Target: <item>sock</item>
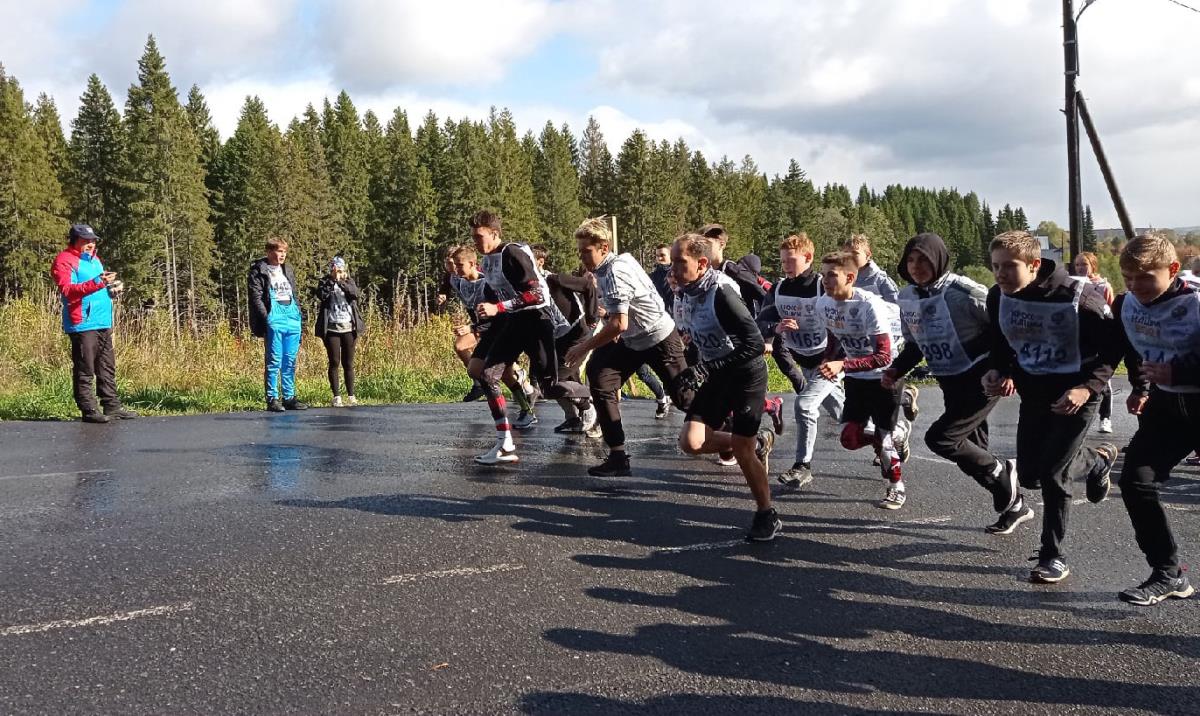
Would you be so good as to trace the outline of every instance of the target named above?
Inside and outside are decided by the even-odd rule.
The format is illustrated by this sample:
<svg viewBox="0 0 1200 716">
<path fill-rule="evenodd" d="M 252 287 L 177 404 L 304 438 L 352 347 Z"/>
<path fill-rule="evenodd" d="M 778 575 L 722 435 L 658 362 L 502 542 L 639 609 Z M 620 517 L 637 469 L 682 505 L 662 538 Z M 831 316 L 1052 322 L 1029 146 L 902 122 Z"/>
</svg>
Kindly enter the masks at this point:
<svg viewBox="0 0 1200 716">
<path fill-rule="evenodd" d="M 488 404 L 496 427 L 498 440 L 502 441 L 506 446 L 512 444 L 511 431 L 511 425 L 508 419 L 506 408 L 506 402 L 503 396 L 489 397 Z"/>
<path fill-rule="evenodd" d="M 531 411 L 532 407 L 529 401 L 528 397 L 520 383 L 518 382 L 513 385 L 507 385 L 515 401 L 522 411 Z"/>
<path fill-rule="evenodd" d="M 903 490 L 900 459 L 890 432 L 884 432 L 880 438 L 877 430 L 877 443 L 879 447 L 881 466 L 884 475 L 896 489 Z"/>
</svg>

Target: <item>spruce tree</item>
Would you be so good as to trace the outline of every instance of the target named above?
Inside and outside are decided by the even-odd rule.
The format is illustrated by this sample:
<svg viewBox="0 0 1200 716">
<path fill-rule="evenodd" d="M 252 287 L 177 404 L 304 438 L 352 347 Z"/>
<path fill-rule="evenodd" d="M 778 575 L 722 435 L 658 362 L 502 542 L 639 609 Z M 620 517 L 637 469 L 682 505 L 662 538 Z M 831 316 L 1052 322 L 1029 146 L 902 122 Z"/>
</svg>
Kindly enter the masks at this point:
<svg viewBox="0 0 1200 716">
<path fill-rule="evenodd" d="M 127 190 L 117 254 L 127 289 L 134 296 L 164 299 L 178 331 L 185 319 L 193 329 L 212 303 L 211 278 L 215 252 L 199 144 L 166 70 L 164 60 L 152 35 L 139 62 L 138 83 L 130 87 L 126 104 L 125 120 L 128 134 L 125 186 Z"/>
<path fill-rule="evenodd" d="M 289 262 L 294 264 L 298 282 L 310 290 L 315 290 L 318 279 L 327 272 L 328 260 L 341 253 L 353 261 L 346 250 L 349 240 L 340 206 L 335 196 L 325 157 L 315 113 L 310 113 L 305 120 L 294 119 L 280 142 L 280 222 L 290 241 L 294 257 L 289 254 Z M 350 270 L 360 277 L 364 267 L 360 264 L 350 263 Z M 278 132 L 272 131 L 267 144 L 274 144 Z M 361 252 L 357 260 L 362 261 Z"/>
<path fill-rule="evenodd" d="M 616 214 L 618 222 L 618 246 L 621 251 L 637 255 L 645 248 L 650 234 L 650 207 L 653 200 L 650 163 L 650 146 L 645 134 L 639 129 L 635 129 L 623 144 L 616 161 Z"/>
<path fill-rule="evenodd" d="M 569 131 L 565 134 L 557 131 L 551 122 L 547 122 L 539 136 L 533 175 L 534 189 L 542 233 L 540 239 L 550 252 L 555 268 L 564 269 L 577 263 L 573 233 L 585 216 L 579 201 L 580 183 L 573 157 Z"/>
<path fill-rule="evenodd" d="M 326 100 L 322 128 L 322 136 L 330 177 L 343 218 L 348 239 L 347 253 L 353 257 L 366 240 L 367 223 L 371 209 L 368 190 L 369 181 L 367 156 L 368 144 L 358 113 L 348 93 L 342 91 L 332 106 Z"/>
<path fill-rule="evenodd" d="M 0 297 L 28 294 L 47 286 L 51 261 L 64 244 L 67 226 L 61 188 L 46 148 L 37 130 L 16 77 L 9 77 L 0 64 Z"/>
<path fill-rule="evenodd" d="M 61 121 L 57 108 L 53 99 L 43 92 L 38 97 L 32 113 L 32 118 L 35 130 L 45 149 L 52 168 L 61 185 L 67 181 L 69 164 L 67 156 L 67 145 L 63 133 Z"/>
<path fill-rule="evenodd" d="M 710 221 L 710 217 L 715 214 L 715 204 L 712 168 L 702 153 L 698 150 L 693 152 L 689 160 L 687 188 L 688 201 L 687 214 L 687 228 L 694 230 Z"/>
<path fill-rule="evenodd" d="M 487 193 L 492 197 L 492 204 L 499 212 L 503 219 L 505 237 L 509 240 L 535 244 L 540 238 L 532 179 L 533 167 L 517 136 L 515 124 L 511 112 L 506 108 L 497 113 L 493 107 L 487 125 L 487 138 L 490 170 L 486 176 Z"/>
<path fill-rule="evenodd" d="M 1083 220 L 1081 237 L 1081 244 L 1082 250 L 1092 252 L 1096 251 L 1097 239 L 1092 211 L 1089 204 L 1085 208 Z"/>
<path fill-rule="evenodd" d="M 1017 207 L 1013 215 L 1013 228 L 1016 230 L 1029 231 L 1030 227 L 1027 217 L 1022 207 Z"/>
<path fill-rule="evenodd" d="M 124 230 L 119 221 L 126 197 L 122 183 L 127 175 L 124 129 L 121 118 L 108 91 L 96 74 L 89 76 L 87 88 L 82 96 L 77 117 L 72 123 L 72 131 L 68 149 L 68 178 L 65 192 L 68 198 L 70 213 L 74 220 L 89 223 L 104 240 L 120 244 L 119 234 Z M 106 245 L 105 256 L 109 253 Z"/>
<path fill-rule="evenodd" d="M 594 117 L 589 117 L 588 123 L 583 134 L 579 150 L 580 202 L 585 214 L 590 217 L 615 213 L 617 205 L 617 177 L 614 162 L 598 123 Z"/>
</svg>

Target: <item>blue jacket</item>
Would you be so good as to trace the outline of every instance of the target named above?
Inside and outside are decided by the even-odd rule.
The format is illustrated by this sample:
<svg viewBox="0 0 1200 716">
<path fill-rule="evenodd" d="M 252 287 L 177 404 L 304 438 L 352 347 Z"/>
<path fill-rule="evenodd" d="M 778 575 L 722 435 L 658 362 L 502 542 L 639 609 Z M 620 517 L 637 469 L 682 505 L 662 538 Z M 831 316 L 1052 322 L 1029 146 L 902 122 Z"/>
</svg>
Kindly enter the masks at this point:
<svg viewBox="0 0 1200 716">
<path fill-rule="evenodd" d="M 52 264 L 51 277 L 58 289 L 62 302 L 63 332 L 70 334 L 94 330 L 111 329 L 113 319 L 112 300 L 100 276 L 105 270 L 96 254 L 84 258 L 76 247 L 69 247 L 57 255 Z"/>
</svg>

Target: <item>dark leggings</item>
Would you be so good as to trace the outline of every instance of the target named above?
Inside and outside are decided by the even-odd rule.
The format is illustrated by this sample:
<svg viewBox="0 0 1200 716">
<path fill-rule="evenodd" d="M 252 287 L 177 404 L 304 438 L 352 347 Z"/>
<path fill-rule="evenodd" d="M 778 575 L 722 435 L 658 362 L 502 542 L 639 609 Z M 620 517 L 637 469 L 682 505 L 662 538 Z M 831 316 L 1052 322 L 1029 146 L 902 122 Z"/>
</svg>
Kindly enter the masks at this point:
<svg viewBox="0 0 1200 716">
<path fill-rule="evenodd" d="M 326 348 L 328 360 L 328 378 L 332 393 L 336 396 L 340 395 L 338 367 L 341 366 L 344 372 L 347 395 L 354 396 L 354 353 L 356 341 L 356 334 L 351 331 L 343 333 L 327 332 L 323 339 Z"/>
<path fill-rule="evenodd" d="M 1110 419 L 1112 415 L 1113 403 L 1113 394 L 1111 384 L 1106 384 L 1101 395 L 1101 401 L 1099 411 L 1099 417 L 1102 419 Z"/>
</svg>

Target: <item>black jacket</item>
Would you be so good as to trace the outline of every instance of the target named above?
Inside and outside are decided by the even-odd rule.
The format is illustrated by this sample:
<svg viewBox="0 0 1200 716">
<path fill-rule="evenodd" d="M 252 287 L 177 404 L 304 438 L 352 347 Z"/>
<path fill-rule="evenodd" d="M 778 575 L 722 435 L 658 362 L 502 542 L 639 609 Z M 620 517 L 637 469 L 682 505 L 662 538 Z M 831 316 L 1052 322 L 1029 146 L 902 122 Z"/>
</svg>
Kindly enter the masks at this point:
<svg viewBox="0 0 1200 716">
<path fill-rule="evenodd" d="M 319 302 L 315 328 L 316 337 L 324 337 L 326 330 L 326 318 L 332 299 L 335 283 L 334 279 L 326 274 L 319 282 L 316 291 Z M 336 283 L 341 288 L 346 300 L 350 304 L 352 319 L 352 331 L 356 336 L 364 331 L 364 323 L 358 307 L 359 290 L 353 280 L 348 277 L 344 280 Z"/>
<path fill-rule="evenodd" d="M 1116 297 L 1112 309 L 1118 323 L 1121 346 L 1133 394 L 1149 395 L 1151 385 L 1141 374 L 1140 367 L 1143 360 L 1128 338 L 1128 328 L 1121 316 L 1125 300 L 1136 300 L 1127 293 L 1122 293 Z M 1200 366 L 1176 362 L 1172 364 L 1173 383 L 1177 385 L 1200 386 Z M 1176 278 L 1165 293 L 1151 303 L 1153 305 L 1174 299 L 1187 293 L 1193 293 L 1199 290 Z"/>
<path fill-rule="evenodd" d="M 671 270 L 670 264 L 656 264 L 654 270 L 649 274 L 653 284 L 663 301 L 667 312 L 671 313 L 674 302 L 674 294 L 667 281 L 667 277 Z"/>
<path fill-rule="evenodd" d="M 573 324 L 582 316 L 584 326 L 590 332 L 598 321 L 598 302 L 595 281 L 590 273 L 585 273 L 582 277 L 569 274 L 549 274 L 546 280 L 553 300 L 566 319 L 568 323 Z M 582 308 L 582 315 L 579 307 L 571 297 L 571 293 L 578 294 Z"/>
<path fill-rule="evenodd" d="M 1004 376 L 1012 377 L 1023 401 L 1054 402 L 1066 391 L 1077 386 L 1085 386 L 1095 394 L 1100 394 L 1112 376 L 1122 352 L 1118 326 L 1106 302 L 1093 291 L 1084 291 L 1079 302 L 1079 334 L 1081 367 L 1079 373 L 1044 375 L 1029 374 L 1020 367 L 1015 352 L 1000 329 L 999 308 L 1001 293 L 999 286 L 992 286 L 987 297 L 987 308 L 990 324 L 990 366 Z M 1075 279 L 1053 261 L 1043 260 L 1037 276 L 1031 284 L 1015 294 L 1013 298 L 1040 303 L 1071 303 L 1075 294 Z"/>
<path fill-rule="evenodd" d="M 266 336 L 268 321 L 268 315 L 271 309 L 271 298 L 268 288 L 270 283 L 266 257 L 254 261 L 249 269 L 247 288 L 249 321 L 252 335 L 262 338 Z M 293 297 L 299 296 L 294 272 L 290 264 L 283 263 L 283 271 L 285 276 L 291 284 Z"/>
</svg>

